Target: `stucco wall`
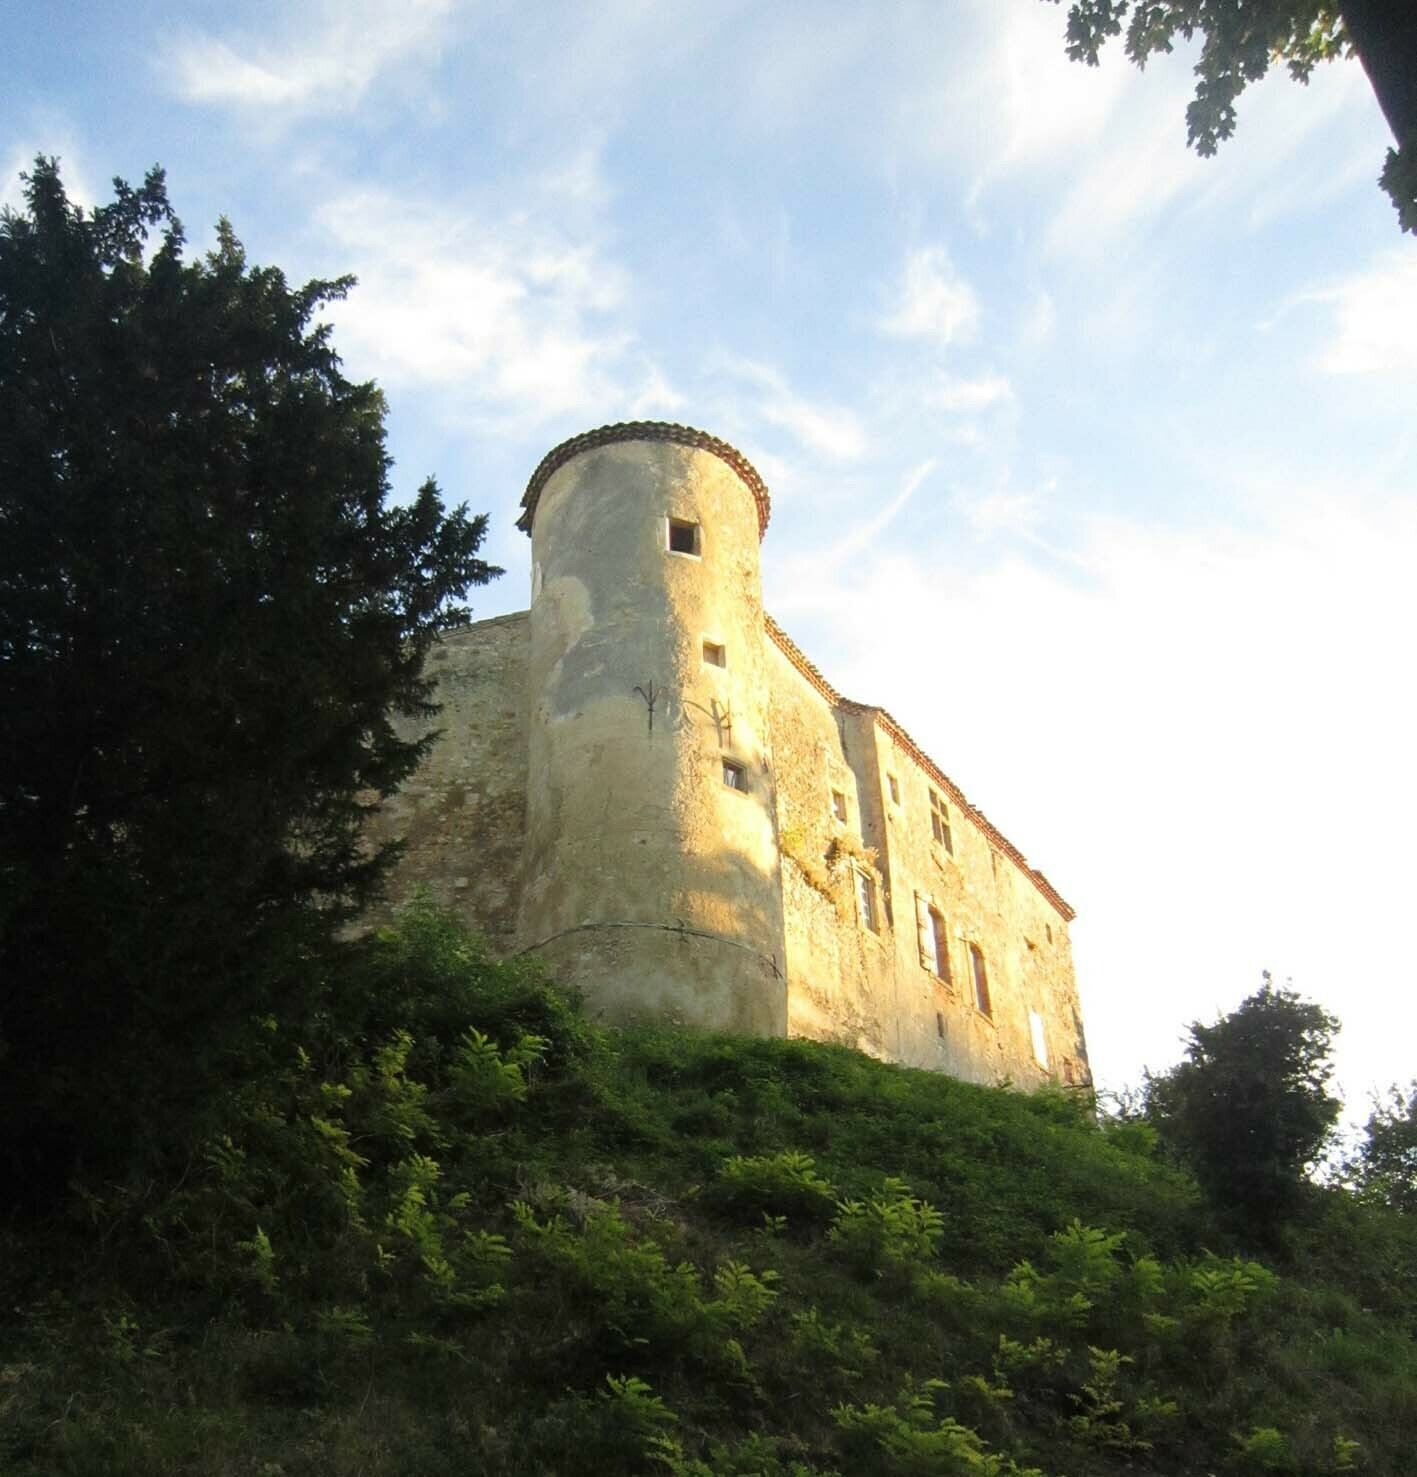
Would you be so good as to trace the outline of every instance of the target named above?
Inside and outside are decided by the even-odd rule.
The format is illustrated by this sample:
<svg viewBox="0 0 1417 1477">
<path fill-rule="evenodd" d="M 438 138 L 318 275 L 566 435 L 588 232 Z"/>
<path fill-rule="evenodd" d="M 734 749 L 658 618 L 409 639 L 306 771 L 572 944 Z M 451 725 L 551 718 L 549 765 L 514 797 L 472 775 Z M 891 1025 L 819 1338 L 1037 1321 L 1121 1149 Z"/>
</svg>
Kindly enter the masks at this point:
<svg viewBox="0 0 1417 1477">
<path fill-rule="evenodd" d="M 780 1035 L 787 1028 L 781 909 L 766 712 L 756 501 L 736 472 L 708 451 L 667 442 L 630 441 L 588 449 L 557 469 L 541 490 L 532 528 L 535 596 L 531 612 L 529 802 L 519 933 L 610 1019 L 671 1018 L 722 1029 Z M 671 518 L 698 529 L 694 552 L 674 551 L 666 536 Z M 725 667 L 704 661 L 704 641 L 725 649 Z M 724 783 L 724 760 L 741 766 L 738 788 Z"/>
</svg>

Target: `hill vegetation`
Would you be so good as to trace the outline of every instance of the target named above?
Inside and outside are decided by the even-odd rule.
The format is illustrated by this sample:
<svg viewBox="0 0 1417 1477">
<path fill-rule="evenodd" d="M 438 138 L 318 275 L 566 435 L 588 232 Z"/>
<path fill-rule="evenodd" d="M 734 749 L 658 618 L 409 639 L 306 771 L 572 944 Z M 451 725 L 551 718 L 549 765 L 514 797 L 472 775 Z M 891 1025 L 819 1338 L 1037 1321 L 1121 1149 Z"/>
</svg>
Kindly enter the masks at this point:
<svg viewBox="0 0 1417 1477">
<path fill-rule="evenodd" d="M 64 1214 L 12 1225 L 0 1241 L 0 1468 L 15 1474 L 549 1473 L 828 1474 L 1395 1473 L 1406 1469 L 1417 1418 L 1417 1236 L 1410 1217 L 1345 1188 L 1310 1186 L 1263 1261 L 1218 1217 L 1189 1173 L 1163 1160 L 1148 1122 L 1096 1116 L 1086 1095 L 976 1087 L 821 1044 L 703 1036 L 669 1029 L 601 1032 L 531 964 L 496 962 L 448 920 L 418 907 L 392 928 L 300 965 L 299 1012 L 257 1020 L 237 1053 L 216 1066 L 230 1084 L 127 1179 L 75 1184 Z"/>
</svg>

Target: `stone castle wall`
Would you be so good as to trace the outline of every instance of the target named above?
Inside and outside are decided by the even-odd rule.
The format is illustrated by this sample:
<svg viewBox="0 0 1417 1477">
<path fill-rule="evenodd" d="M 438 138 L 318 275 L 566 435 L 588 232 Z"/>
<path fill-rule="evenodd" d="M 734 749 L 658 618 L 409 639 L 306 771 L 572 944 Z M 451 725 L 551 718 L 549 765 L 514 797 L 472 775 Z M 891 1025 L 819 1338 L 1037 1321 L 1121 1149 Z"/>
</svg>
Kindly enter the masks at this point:
<svg viewBox="0 0 1417 1477">
<path fill-rule="evenodd" d="M 682 427 L 628 427 L 579 439 L 549 456 L 527 497 L 533 548 L 533 609 L 454 632 L 431 654 L 442 731 L 417 775 L 382 811 L 375 835 L 406 837 L 407 852 L 393 883 L 394 903 L 423 887 L 484 931 L 500 952 L 535 950 L 609 1020 L 658 1019 L 711 1028 L 839 1041 L 884 1058 L 985 1082 L 1087 1082 L 1089 1075 L 1066 930 L 1072 910 L 883 710 L 844 700 L 762 611 L 756 549 L 767 514 L 766 490 L 731 448 Z M 695 529 L 693 551 L 668 547 L 670 522 Z"/>
</svg>

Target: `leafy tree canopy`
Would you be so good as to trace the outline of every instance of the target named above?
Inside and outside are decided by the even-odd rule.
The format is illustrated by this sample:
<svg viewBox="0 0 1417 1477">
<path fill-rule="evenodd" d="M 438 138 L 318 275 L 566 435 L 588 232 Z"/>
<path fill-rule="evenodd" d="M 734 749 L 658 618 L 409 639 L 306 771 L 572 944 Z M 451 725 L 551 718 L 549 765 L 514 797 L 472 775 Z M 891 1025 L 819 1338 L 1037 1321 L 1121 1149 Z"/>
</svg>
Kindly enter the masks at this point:
<svg viewBox="0 0 1417 1477">
<path fill-rule="evenodd" d="M 1193 1022 L 1185 1060 L 1166 1074 L 1146 1075 L 1146 1111 L 1164 1146 L 1190 1164 L 1218 1210 L 1258 1236 L 1271 1236 L 1296 1206 L 1305 1175 L 1325 1147 L 1342 1106 L 1326 1089 L 1332 1072 L 1330 1054 L 1339 1023 L 1319 1006 L 1286 989 L 1275 990 L 1266 972 L 1263 987 L 1229 1015 L 1210 1025 Z"/>
<path fill-rule="evenodd" d="M 263 1006 L 271 950 L 330 933 L 374 889 L 389 857 L 362 844 L 362 816 L 411 772 L 428 741 L 396 730 L 394 720 L 432 714 L 422 660 L 436 634 L 464 618 L 463 593 L 498 573 L 478 557 L 486 519 L 444 509 L 432 480 L 407 505 L 390 506 L 383 398 L 375 385 L 347 382 L 318 311 L 353 285 L 349 277 L 291 288 L 278 270 L 251 266 L 225 220 L 212 253 L 189 262 L 160 169 L 89 215 L 68 200 L 55 162 L 41 157 L 26 179 L 26 209 L 0 217 L 0 1117 L 10 1155 L 31 1164 L 58 1131 L 71 1148 L 128 1131 L 135 1104 L 197 1090 L 227 1023 Z"/>
<path fill-rule="evenodd" d="M 1394 1085 L 1384 1099 L 1376 1102 L 1367 1122 L 1364 1140 L 1353 1163 L 1348 1166 L 1359 1190 L 1365 1195 L 1396 1210 L 1410 1213 L 1417 1212 L 1417 1081 L 1405 1090 Z"/>
<path fill-rule="evenodd" d="M 1187 110 L 1188 141 L 1202 156 L 1211 156 L 1236 127 L 1236 101 L 1247 85 L 1265 76 L 1272 62 L 1284 62 L 1293 78 L 1306 83 L 1316 64 L 1342 56 L 1359 56 L 1399 147 L 1389 150 L 1379 182 L 1393 200 L 1402 230 L 1417 232 L 1417 6 L 1410 0 L 1075 0 L 1068 12 L 1067 49 L 1069 57 L 1096 66 L 1104 44 L 1125 30 L 1125 53 L 1140 68 L 1155 54 L 1171 52 L 1176 40 L 1202 36 L 1195 95 Z"/>
</svg>

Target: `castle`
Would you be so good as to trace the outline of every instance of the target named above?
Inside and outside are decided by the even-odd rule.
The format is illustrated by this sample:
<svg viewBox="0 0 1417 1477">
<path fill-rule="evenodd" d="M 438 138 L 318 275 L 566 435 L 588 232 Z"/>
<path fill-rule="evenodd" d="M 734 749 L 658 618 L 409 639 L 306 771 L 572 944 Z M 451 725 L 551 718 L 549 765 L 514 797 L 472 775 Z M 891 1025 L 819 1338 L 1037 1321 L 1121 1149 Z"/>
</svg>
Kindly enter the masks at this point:
<svg viewBox="0 0 1417 1477">
<path fill-rule="evenodd" d="M 763 610 L 758 555 L 771 504 L 763 481 L 739 451 L 706 433 L 679 425 L 644 422 L 608 426 L 571 439 L 548 453 L 529 481 L 518 526 L 532 538 L 531 609 L 455 630 L 430 655 L 442 732 L 421 769 L 377 817 L 376 835 L 406 837 L 407 851 L 393 880 L 396 900 L 420 886 L 484 931 L 499 952 L 535 952 L 609 1020 L 657 1019 L 712 1029 L 843 1042 L 882 1058 L 982 1082 L 1086 1084 L 1090 1078 L 1067 931 L 1074 911 L 884 709 L 843 699 Z"/>
</svg>

